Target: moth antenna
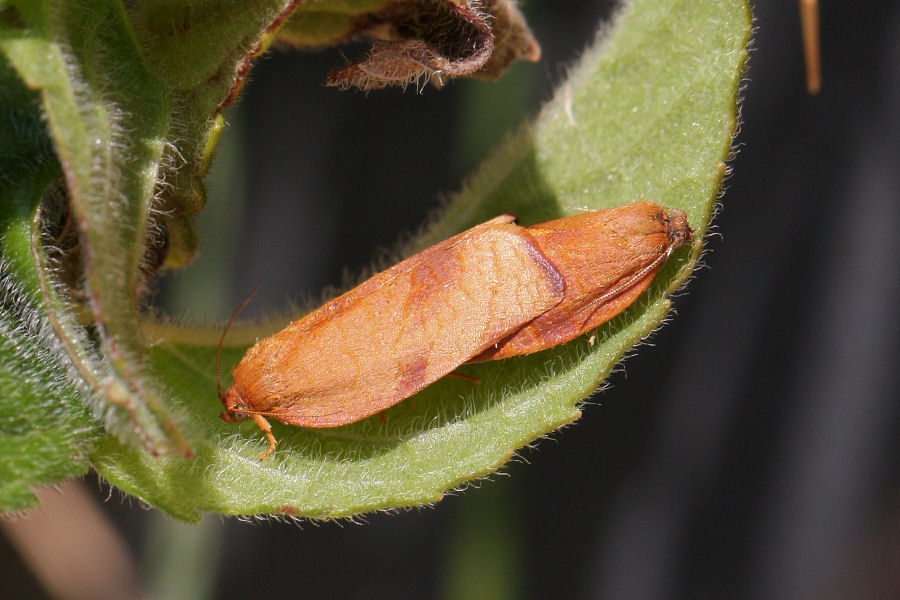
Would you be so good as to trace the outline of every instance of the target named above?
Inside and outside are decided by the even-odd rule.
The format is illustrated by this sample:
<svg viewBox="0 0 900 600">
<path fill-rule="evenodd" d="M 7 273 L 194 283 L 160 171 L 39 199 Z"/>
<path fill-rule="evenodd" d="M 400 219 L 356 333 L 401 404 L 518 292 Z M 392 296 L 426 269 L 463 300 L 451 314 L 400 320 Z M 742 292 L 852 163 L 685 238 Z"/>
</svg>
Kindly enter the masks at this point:
<svg viewBox="0 0 900 600">
<path fill-rule="evenodd" d="M 231 316 L 224 330 L 219 342 L 217 350 L 215 367 L 216 373 L 217 392 L 220 399 L 224 401 L 224 395 L 221 389 L 220 376 L 220 356 L 225 337 L 232 324 L 237 316 L 253 297 L 261 285 L 261 281 L 258 281 L 249 294 Z"/>
</svg>

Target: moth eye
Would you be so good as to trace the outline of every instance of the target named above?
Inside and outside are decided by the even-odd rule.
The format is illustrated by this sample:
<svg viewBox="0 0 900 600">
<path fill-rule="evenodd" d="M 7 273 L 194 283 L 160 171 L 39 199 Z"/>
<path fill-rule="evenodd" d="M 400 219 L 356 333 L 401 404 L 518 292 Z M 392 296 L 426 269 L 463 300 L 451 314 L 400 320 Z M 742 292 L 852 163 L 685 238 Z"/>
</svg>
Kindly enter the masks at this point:
<svg viewBox="0 0 900 600">
<path fill-rule="evenodd" d="M 227 408 L 220 413 L 220 418 L 227 422 L 237 422 L 245 420 L 250 416 L 242 411 L 243 407 L 238 406 L 234 406 L 230 409 Z"/>
</svg>

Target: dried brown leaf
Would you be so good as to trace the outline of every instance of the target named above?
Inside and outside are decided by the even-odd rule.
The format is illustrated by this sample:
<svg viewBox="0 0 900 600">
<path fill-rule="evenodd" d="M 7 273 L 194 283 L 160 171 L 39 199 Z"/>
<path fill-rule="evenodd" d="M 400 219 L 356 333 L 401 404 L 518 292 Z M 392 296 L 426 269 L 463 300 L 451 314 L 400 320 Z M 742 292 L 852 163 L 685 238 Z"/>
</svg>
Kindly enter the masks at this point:
<svg viewBox="0 0 900 600">
<path fill-rule="evenodd" d="M 382 10 L 362 17 L 356 32 L 376 39 L 366 59 L 328 73 L 327 85 L 344 88 L 354 87 L 365 90 L 378 89 L 391 85 L 405 86 L 415 82 L 432 82 L 440 86 L 445 79 L 464 76 L 496 79 L 517 57 L 536 62 L 540 57 L 540 49 L 517 6 L 510 0 L 413 0 L 393 4 Z"/>
</svg>

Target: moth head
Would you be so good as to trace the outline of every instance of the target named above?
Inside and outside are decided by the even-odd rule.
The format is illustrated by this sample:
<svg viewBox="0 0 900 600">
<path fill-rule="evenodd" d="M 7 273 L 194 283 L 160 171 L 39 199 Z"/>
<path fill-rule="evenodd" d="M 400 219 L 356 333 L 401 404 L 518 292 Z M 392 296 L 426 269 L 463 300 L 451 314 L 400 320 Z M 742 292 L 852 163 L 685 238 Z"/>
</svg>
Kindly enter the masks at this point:
<svg viewBox="0 0 900 600">
<path fill-rule="evenodd" d="M 227 422 L 238 422 L 247 419 L 250 415 L 245 412 L 244 402 L 233 385 L 232 385 L 222 397 L 225 408 L 220 414 L 220 418 Z"/>
</svg>

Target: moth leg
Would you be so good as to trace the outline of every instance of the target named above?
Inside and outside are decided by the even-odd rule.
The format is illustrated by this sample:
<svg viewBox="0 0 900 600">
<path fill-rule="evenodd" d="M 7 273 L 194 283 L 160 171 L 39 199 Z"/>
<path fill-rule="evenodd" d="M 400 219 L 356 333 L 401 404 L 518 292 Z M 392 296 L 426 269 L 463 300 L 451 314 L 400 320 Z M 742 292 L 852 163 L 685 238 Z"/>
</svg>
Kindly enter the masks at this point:
<svg viewBox="0 0 900 600">
<path fill-rule="evenodd" d="M 274 452 L 277 442 L 272 433 L 270 424 L 262 415 L 256 414 L 251 414 L 253 420 L 262 431 L 266 437 L 269 443 L 269 448 L 262 454 L 258 457 L 258 461 L 262 461 Z"/>
<path fill-rule="evenodd" d="M 449 373 L 448 372 L 447 376 L 453 377 L 465 380 L 477 385 L 480 384 L 480 380 L 476 377 L 458 372 L 459 371 L 453 371 Z"/>
</svg>

